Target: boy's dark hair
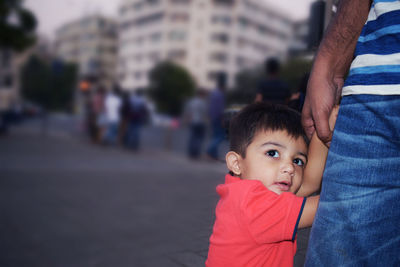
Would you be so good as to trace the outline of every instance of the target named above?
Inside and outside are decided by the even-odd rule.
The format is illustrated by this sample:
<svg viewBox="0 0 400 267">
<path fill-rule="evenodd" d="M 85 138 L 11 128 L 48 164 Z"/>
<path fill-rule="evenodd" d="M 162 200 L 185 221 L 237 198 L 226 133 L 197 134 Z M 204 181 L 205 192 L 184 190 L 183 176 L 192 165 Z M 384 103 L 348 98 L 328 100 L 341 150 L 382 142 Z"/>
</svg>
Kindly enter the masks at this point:
<svg viewBox="0 0 400 267">
<path fill-rule="evenodd" d="M 230 123 L 229 130 L 230 150 L 239 154 L 244 158 L 246 155 L 246 149 L 253 140 L 255 134 L 261 131 L 269 131 L 267 130 L 276 131 L 282 130 L 287 131 L 289 136 L 296 138 L 302 137 L 307 145 L 309 141 L 301 124 L 301 117 L 300 113 L 283 105 L 267 103 L 254 103 L 247 106 L 233 117 Z"/>
</svg>

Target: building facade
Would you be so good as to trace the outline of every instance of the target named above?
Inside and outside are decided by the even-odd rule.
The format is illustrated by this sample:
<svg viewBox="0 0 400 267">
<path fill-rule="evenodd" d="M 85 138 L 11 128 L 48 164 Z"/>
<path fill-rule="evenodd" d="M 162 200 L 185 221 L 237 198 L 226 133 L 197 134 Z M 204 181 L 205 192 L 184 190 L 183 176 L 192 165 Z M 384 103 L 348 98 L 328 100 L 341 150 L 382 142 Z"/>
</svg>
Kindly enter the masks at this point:
<svg viewBox="0 0 400 267">
<path fill-rule="evenodd" d="M 55 44 L 55 55 L 66 62 L 77 63 L 79 70 L 79 76 L 80 80 L 88 80 L 94 84 L 110 89 L 115 81 L 117 46 L 117 34 L 116 23 L 111 19 L 96 15 L 87 17 L 81 19 L 64 25 L 56 31 Z"/>
<path fill-rule="evenodd" d="M 289 47 L 289 52 L 290 56 L 294 56 L 303 55 L 309 53 L 311 51 L 309 43 L 309 35 L 310 23 L 309 19 L 305 19 L 303 20 L 297 21 L 293 23 L 293 32 L 292 39 L 291 43 Z"/>
<path fill-rule="evenodd" d="M 123 0 L 120 5 L 118 22 L 119 34 L 117 75 L 122 87 L 129 90 L 149 85 L 148 76 L 149 71 L 160 61 L 169 60 L 180 64 L 190 71 L 198 86 L 210 89 L 215 86 L 216 79 L 219 73 L 225 73 L 229 87 L 234 86 L 235 76 L 242 69 L 251 68 L 263 63 L 266 58 L 272 56 L 282 59 L 286 58 L 292 38 L 293 28 L 293 23 L 287 16 L 268 7 L 256 0 Z"/>
</svg>

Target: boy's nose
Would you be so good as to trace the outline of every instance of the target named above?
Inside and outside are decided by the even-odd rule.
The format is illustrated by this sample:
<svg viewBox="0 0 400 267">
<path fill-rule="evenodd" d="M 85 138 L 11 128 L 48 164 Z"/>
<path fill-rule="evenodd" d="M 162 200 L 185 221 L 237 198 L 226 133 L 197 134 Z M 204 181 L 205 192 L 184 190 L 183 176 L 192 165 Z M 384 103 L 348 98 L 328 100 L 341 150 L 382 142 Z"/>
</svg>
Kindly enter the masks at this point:
<svg viewBox="0 0 400 267">
<path fill-rule="evenodd" d="M 294 173 L 294 167 L 292 163 L 290 162 L 284 162 L 281 168 L 281 170 L 283 173 L 287 173 L 292 176 Z"/>
</svg>

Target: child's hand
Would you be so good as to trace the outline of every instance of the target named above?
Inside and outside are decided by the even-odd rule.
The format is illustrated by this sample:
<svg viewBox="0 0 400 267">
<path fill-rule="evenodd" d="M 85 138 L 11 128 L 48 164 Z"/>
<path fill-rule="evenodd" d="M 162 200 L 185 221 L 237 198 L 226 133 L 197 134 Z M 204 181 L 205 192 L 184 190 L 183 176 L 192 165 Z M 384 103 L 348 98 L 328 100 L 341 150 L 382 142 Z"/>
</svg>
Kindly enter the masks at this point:
<svg viewBox="0 0 400 267">
<path fill-rule="evenodd" d="M 336 121 L 338 115 L 339 107 L 337 104 L 336 106 L 334 106 L 331 112 L 329 119 L 329 126 L 331 131 L 333 132 Z M 330 148 L 330 142 L 328 143 L 324 143 L 326 147 Z"/>
<path fill-rule="evenodd" d="M 334 106 L 331 112 L 329 119 L 329 126 L 331 131 L 335 130 L 334 129 L 335 123 L 338 115 L 339 107 L 337 104 L 336 106 Z"/>
</svg>

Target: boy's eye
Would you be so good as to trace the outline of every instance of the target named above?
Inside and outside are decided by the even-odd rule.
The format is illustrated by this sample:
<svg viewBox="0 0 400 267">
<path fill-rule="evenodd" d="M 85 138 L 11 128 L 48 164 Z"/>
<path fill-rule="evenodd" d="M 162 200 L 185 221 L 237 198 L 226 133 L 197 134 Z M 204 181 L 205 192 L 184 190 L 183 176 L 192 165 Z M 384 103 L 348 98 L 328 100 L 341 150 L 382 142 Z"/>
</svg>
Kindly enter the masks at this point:
<svg viewBox="0 0 400 267">
<path fill-rule="evenodd" d="M 276 150 L 271 150 L 267 151 L 266 155 L 267 155 L 271 157 L 279 157 L 279 152 Z"/>
<path fill-rule="evenodd" d="M 298 159 L 294 159 L 293 162 L 294 163 L 299 166 L 303 166 L 304 165 L 304 161 L 300 159 L 296 158 Z"/>
</svg>

